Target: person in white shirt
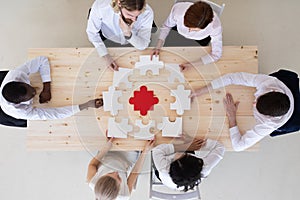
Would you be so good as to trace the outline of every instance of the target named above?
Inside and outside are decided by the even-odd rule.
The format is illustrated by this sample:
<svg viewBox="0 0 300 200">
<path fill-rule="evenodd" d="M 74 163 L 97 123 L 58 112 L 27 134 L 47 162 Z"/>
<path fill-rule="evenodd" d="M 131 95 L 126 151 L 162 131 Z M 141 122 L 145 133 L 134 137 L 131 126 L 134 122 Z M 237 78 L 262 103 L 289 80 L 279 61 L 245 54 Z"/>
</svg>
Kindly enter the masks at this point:
<svg viewBox="0 0 300 200">
<path fill-rule="evenodd" d="M 17 119 L 34 120 L 60 119 L 68 117 L 73 115 L 81 110 L 86 109 L 90 107 L 95 108 L 100 108 L 103 104 L 103 99 L 95 99 L 79 105 L 68 106 L 56 108 L 41 108 L 33 107 L 33 98 L 36 94 L 36 90 L 30 85 L 30 81 L 29 76 L 34 73 L 39 72 L 43 83 L 43 89 L 39 96 L 39 103 L 46 103 L 51 100 L 51 95 L 50 82 L 51 84 L 50 67 L 48 59 L 46 56 L 41 56 L 34 59 L 28 61 L 22 65 L 13 70 L 10 70 L 5 77 L 1 85 L 0 92 L 0 104 L 3 111 L 8 115 L 13 117 Z"/>
<path fill-rule="evenodd" d="M 94 191 L 96 199 L 101 200 L 112 200 L 116 199 L 121 200 L 129 199 L 132 191 L 136 183 L 139 174 L 142 168 L 147 153 L 151 150 L 155 143 L 155 140 L 146 141 L 144 148 L 140 155 L 136 152 L 116 151 L 109 151 L 113 144 L 113 138 L 109 138 L 108 142 L 106 144 L 90 162 L 88 166 L 87 178 L 87 182 L 90 188 Z"/>
<path fill-rule="evenodd" d="M 147 48 L 150 42 L 152 24 L 153 22 L 153 12 L 150 6 L 146 2 L 145 0 L 96 0 L 92 6 L 89 17 L 86 31 L 90 42 L 94 45 L 97 51 L 100 56 L 105 58 L 108 66 L 115 70 L 118 70 L 118 65 L 111 57 L 107 51 L 106 47 L 103 41 L 100 36 L 99 31 L 106 38 L 116 43 L 125 44 L 129 43 L 136 48 L 140 50 Z"/>
<path fill-rule="evenodd" d="M 253 108 L 253 112 L 256 122 L 255 126 L 250 130 L 248 130 L 244 133 L 240 133 L 236 119 L 236 114 L 239 102 L 234 102 L 232 95 L 227 92 L 224 102 L 225 108 L 229 123 L 229 128 L 232 146 L 235 151 L 242 151 L 252 146 L 266 136 L 272 133 L 272 132 L 286 123 L 292 115 L 294 110 L 294 98 L 289 88 L 281 81 L 274 77 L 262 74 L 253 74 L 243 72 L 233 73 L 224 75 L 214 80 L 209 84 L 197 90 L 190 95 L 191 98 L 205 94 L 212 90 L 232 84 L 253 87 L 257 90 L 254 95 L 255 96 L 255 100 Z"/>
<path fill-rule="evenodd" d="M 151 58 L 155 55 L 159 55 L 160 50 L 162 47 L 166 38 L 170 32 L 171 28 L 176 26 L 178 33 L 186 38 L 194 40 L 201 43 L 199 40 L 207 40 L 207 36 L 211 38 L 211 43 L 212 49 L 211 53 L 206 55 L 202 57 L 198 60 L 196 60 L 191 63 L 184 63 L 179 66 L 184 70 L 188 67 L 200 65 L 207 64 L 217 61 L 222 55 L 222 29 L 220 20 L 218 16 L 213 11 L 210 5 L 204 2 L 200 1 L 195 3 L 187 2 L 179 2 L 175 4 L 172 8 L 171 12 L 161 28 L 159 39 L 156 46 L 153 50 L 151 54 Z"/>
<path fill-rule="evenodd" d="M 156 146 L 153 150 L 153 159 L 155 167 L 158 171 L 158 177 L 164 185 L 172 189 L 176 190 L 180 190 L 187 191 L 194 188 L 196 186 L 205 178 L 209 175 L 211 171 L 220 161 L 223 157 L 225 150 L 224 145 L 214 140 L 208 139 L 206 140 L 194 138 L 196 139 L 189 139 L 190 141 L 186 141 L 182 144 L 163 144 Z M 185 151 L 194 151 L 195 154 L 184 152 Z"/>
</svg>

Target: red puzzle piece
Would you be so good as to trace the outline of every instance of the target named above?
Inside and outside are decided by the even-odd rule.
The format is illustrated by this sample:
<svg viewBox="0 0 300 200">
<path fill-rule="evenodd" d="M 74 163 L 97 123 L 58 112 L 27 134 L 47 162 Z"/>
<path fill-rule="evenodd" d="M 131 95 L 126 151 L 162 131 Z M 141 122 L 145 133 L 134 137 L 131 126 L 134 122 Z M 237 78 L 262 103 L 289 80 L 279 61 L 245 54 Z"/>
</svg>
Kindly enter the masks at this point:
<svg viewBox="0 0 300 200">
<path fill-rule="evenodd" d="M 150 110 L 153 110 L 154 105 L 158 103 L 159 101 L 160 100 L 156 97 L 154 97 L 154 92 L 152 91 L 147 91 L 147 87 L 145 86 L 141 86 L 140 89 L 140 91 L 134 91 L 134 97 L 132 97 L 129 99 L 129 103 L 134 105 L 134 111 L 140 111 L 140 114 L 144 116 L 148 114 L 146 113 Z"/>
</svg>

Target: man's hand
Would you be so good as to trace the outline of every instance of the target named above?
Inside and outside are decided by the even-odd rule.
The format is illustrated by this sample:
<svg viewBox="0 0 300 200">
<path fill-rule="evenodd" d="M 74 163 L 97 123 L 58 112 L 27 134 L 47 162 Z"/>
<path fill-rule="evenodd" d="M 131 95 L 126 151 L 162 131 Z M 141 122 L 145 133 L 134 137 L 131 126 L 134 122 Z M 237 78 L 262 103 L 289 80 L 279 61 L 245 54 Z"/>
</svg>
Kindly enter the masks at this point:
<svg viewBox="0 0 300 200">
<path fill-rule="evenodd" d="M 223 103 L 225 108 L 226 114 L 228 118 L 229 122 L 229 128 L 231 128 L 237 125 L 236 120 L 236 115 L 239 103 L 240 103 L 239 101 L 235 102 L 234 101 L 232 95 L 229 93 L 228 92 L 223 100 Z"/>
<path fill-rule="evenodd" d="M 51 100 L 51 93 L 50 82 L 46 82 L 44 83 L 43 84 L 43 89 L 39 96 L 39 101 L 42 105 L 42 103 L 46 103 Z"/>
<path fill-rule="evenodd" d="M 158 56 L 160 52 L 160 49 L 156 48 L 154 48 L 151 52 L 150 56 L 150 60 L 152 60 L 153 56 Z"/>
<path fill-rule="evenodd" d="M 99 107 L 103 106 L 103 99 L 101 98 L 97 99 L 90 100 L 87 102 L 79 105 L 79 109 L 82 110 L 89 108 L 89 107 L 94 108 L 101 108 Z"/>
<path fill-rule="evenodd" d="M 113 70 L 115 71 L 119 71 L 118 70 L 119 67 L 111 57 L 108 53 L 107 55 L 104 56 L 104 58 L 108 67 Z"/>
<path fill-rule="evenodd" d="M 203 146 L 206 144 L 206 139 L 194 138 L 193 140 L 187 149 L 187 151 L 194 151 L 198 150 Z"/>
<path fill-rule="evenodd" d="M 132 28 L 134 24 L 134 22 L 129 25 L 125 22 L 124 21 L 121 16 L 120 14 L 119 23 L 119 24 L 124 36 L 129 37 L 131 37 L 132 31 L 131 33 L 132 29 Z"/>
</svg>

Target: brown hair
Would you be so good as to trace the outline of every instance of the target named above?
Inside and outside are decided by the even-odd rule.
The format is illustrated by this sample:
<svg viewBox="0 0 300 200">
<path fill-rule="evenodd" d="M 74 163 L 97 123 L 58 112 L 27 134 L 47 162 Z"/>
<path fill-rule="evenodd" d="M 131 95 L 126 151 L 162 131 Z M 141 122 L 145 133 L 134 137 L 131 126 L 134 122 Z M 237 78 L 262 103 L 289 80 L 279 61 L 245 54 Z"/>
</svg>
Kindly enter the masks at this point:
<svg viewBox="0 0 300 200">
<path fill-rule="evenodd" d="M 119 0 L 120 2 L 121 7 L 124 8 L 129 11 L 140 11 L 144 10 L 146 5 L 146 1 L 144 0 Z M 118 12 L 119 10 L 118 0 L 112 0 L 112 2 L 111 4 L 115 12 Z"/>
<path fill-rule="evenodd" d="M 196 2 L 188 8 L 184 16 L 184 25 L 189 28 L 197 28 L 204 29 L 208 24 L 212 22 L 214 14 L 213 15 L 213 11 L 210 5 L 204 2 L 200 1 Z"/>
<path fill-rule="evenodd" d="M 109 176 L 102 176 L 98 181 L 95 186 L 95 189 L 94 189 L 96 200 L 112 200 L 117 198 L 120 188 L 120 186 L 115 179 Z"/>
</svg>

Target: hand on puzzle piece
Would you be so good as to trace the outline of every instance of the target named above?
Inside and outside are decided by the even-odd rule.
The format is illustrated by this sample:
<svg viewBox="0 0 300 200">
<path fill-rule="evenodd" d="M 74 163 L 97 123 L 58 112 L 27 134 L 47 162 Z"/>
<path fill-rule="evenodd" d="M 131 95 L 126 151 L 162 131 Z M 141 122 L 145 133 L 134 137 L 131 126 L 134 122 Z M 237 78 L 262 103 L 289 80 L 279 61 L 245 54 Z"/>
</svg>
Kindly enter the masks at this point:
<svg viewBox="0 0 300 200">
<path fill-rule="evenodd" d="M 151 51 L 150 58 L 151 62 L 153 58 L 153 56 L 158 56 L 160 52 L 160 50 L 161 49 L 155 48 Z"/>
<path fill-rule="evenodd" d="M 148 152 L 154 147 L 156 140 L 155 136 L 152 140 L 150 140 L 146 141 L 145 145 L 142 151 L 144 152 Z"/>
<path fill-rule="evenodd" d="M 79 105 L 79 109 L 82 110 L 86 109 L 90 107 L 91 108 L 101 108 L 99 107 L 103 106 L 103 99 L 101 98 L 96 99 L 90 100 L 85 103 Z"/>
<path fill-rule="evenodd" d="M 104 56 L 105 61 L 107 66 L 111 69 L 115 71 L 119 71 L 118 70 L 119 67 L 111 57 L 108 53 L 107 55 Z"/>
</svg>

